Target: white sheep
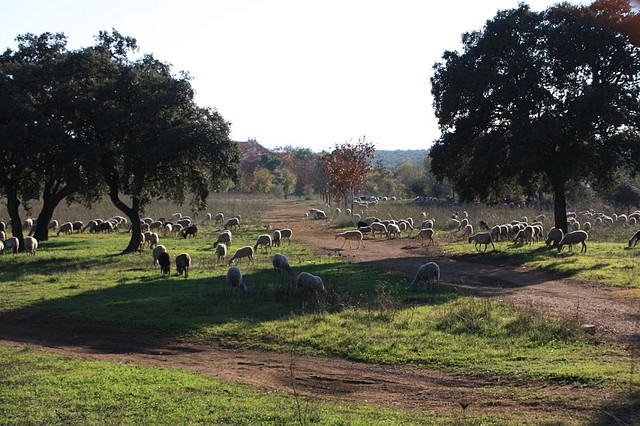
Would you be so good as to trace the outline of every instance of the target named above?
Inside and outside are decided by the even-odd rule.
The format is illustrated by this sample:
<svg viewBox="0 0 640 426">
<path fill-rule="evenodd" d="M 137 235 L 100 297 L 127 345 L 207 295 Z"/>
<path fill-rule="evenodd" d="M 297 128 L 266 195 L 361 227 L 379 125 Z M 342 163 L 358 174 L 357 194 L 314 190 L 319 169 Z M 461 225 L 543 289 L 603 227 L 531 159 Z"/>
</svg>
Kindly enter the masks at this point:
<svg viewBox="0 0 640 426">
<path fill-rule="evenodd" d="M 212 219 L 212 214 L 209 212 L 208 212 L 204 215 L 202 223 L 204 225 L 205 222 L 210 222 Z"/>
<path fill-rule="evenodd" d="M 515 243 L 519 242 L 523 243 L 527 243 L 531 244 L 533 241 L 534 232 L 535 232 L 533 227 L 528 225 L 523 228 L 524 229 L 519 230 L 515 237 L 513 241 Z"/>
<path fill-rule="evenodd" d="M 434 282 L 437 284 L 439 282 L 440 274 L 440 269 L 436 262 L 429 262 L 420 266 L 417 272 L 415 277 L 411 283 L 410 286 L 413 291 L 416 290 L 419 282 L 425 282 L 429 291 L 432 287 Z"/>
<path fill-rule="evenodd" d="M 237 250 L 233 256 L 231 258 L 228 263 L 230 265 L 234 260 L 243 258 L 247 257 L 250 264 L 253 263 L 253 256 L 254 252 L 253 247 L 249 246 L 245 246 Z"/>
<path fill-rule="evenodd" d="M 492 236 L 490 232 L 481 232 L 476 234 L 469 237 L 468 242 L 470 243 L 474 240 L 476 250 L 479 251 L 479 245 L 484 245 L 484 251 L 486 251 L 490 243 L 495 251 L 495 246 L 493 242 Z"/>
<path fill-rule="evenodd" d="M 564 245 L 569 245 L 569 252 L 571 252 L 573 244 L 581 243 L 582 247 L 581 249 L 581 253 L 587 251 L 587 246 L 586 242 L 588 238 L 588 233 L 582 230 L 578 230 L 567 233 L 557 245 L 558 251 L 560 252 Z"/>
<path fill-rule="evenodd" d="M 4 254 L 4 250 L 5 248 L 4 244 L 4 240 L 0 240 L 0 254 Z M 0 231 L 0 233 L 4 233 L 6 231 Z"/>
<path fill-rule="evenodd" d="M 55 231 L 59 226 L 59 222 L 56 220 L 54 219 L 49 222 L 47 229 L 49 231 L 55 232 Z"/>
<path fill-rule="evenodd" d="M 182 275 L 184 272 L 184 277 L 187 278 L 189 269 L 191 264 L 191 256 L 187 253 L 182 253 L 177 256 L 175 260 L 177 272 L 178 275 Z"/>
<path fill-rule="evenodd" d="M 231 266 L 226 275 L 226 281 L 233 289 L 240 288 L 245 294 L 247 291 L 247 287 L 243 281 L 243 277 L 241 272 L 239 268 L 235 266 Z M 221 245 L 223 247 L 225 246 Z"/>
<path fill-rule="evenodd" d="M 240 226 L 240 219 L 237 217 L 233 218 L 228 219 L 224 227 L 224 229 L 228 229 L 239 228 Z"/>
<path fill-rule="evenodd" d="M 463 231 L 463 236 L 464 238 L 468 238 L 474 234 L 474 230 L 472 225 L 470 224 L 468 224 L 464 226 Z"/>
<path fill-rule="evenodd" d="M 307 272 L 302 272 L 297 275 L 295 286 L 300 292 L 303 297 L 306 292 L 311 292 L 315 293 L 320 292 L 327 294 L 327 292 L 324 286 L 322 279 L 318 276 L 313 275 Z"/>
<path fill-rule="evenodd" d="M 31 255 L 31 256 L 35 256 L 38 247 L 38 243 L 37 239 L 31 236 L 26 236 L 24 239 L 24 243 L 25 251 Z"/>
<path fill-rule="evenodd" d="M 635 247 L 635 246 L 640 239 L 640 230 L 634 233 L 634 234 L 631 238 L 628 243 L 629 247 Z"/>
<path fill-rule="evenodd" d="M 552 227 L 549 231 L 547 235 L 547 238 L 545 242 L 546 246 L 548 246 L 551 244 L 552 247 L 556 247 L 559 242 L 561 241 L 564 236 L 562 229 L 554 227 Z"/>
<path fill-rule="evenodd" d="M 149 242 L 149 247 L 150 249 L 156 247 L 159 243 L 159 237 L 158 233 L 154 232 L 150 232 L 149 235 L 145 235 L 145 242 Z"/>
<path fill-rule="evenodd" d="M 349 247 L 351 250 L 351 241 L 357 241 L 358 244 L 356 248 L 358 249 L 362 243 L 363 248 L 365 247 L 363 241 L 363 235 L 361 231 L 357 230 L 351 230 L 335 234 L 335 240 L 341 237 L 345 239 L 341 248 L 345 248 L 344 247 L 347 241 L 349 242 Z"/>
<path fill-rule="evenodd" d="M 280 232 L 281 240 L 282 241 L 286 239 L 290 245 L 291 241 L 292 243 L 292 238 L 293 232 L 290 228 L 279 229 Z"/>
<path fill-rule="evenodd" d="M 327 218 L 326 213 L 322 210 L 311 208 L 309 214 L 312 219 L 325 219 Z"/>
<path fill-rule="evenodd" d="M 389 223 L 387 226 L 387 230 L 388 238 L 394 237 L 395 238 L 400 238 L 401 236 L 401 231 L 399 226 L 395 223 Z"/>
<path fill-rule="evenodd" d="M 429 245 L 434 244 L 433 236 L 436 232 L 431 228 L 427 228 L 425 229 L 421 229 L 417 235 L 416 234 L 415 240 L 421 242 L 421 245 L 424 245 L 424 240 L 428 240 L 430 242 L 426 245 Z"/>
<path fill-rule="evenodd" d="M 63 223 L 58 227 L 57 234 L 59 237 L 60 233 L 67 234 L 71 234 L 73 230 L 73 226 L 71 222 L 66 222 L 64 223 Z"/>
<path fill-rule="evenodd" d="M 381 234 L 383 233 L 388 237 L 387 227 L 382 223 L 380 222 L 374 222 L 370 224 L 371 231 L 371 235 L 375 238 L 375 234 L 377 233 Z"/>
<path fill-rule="evenodd" d="M 281 274 L 285 272 L 289 275 L 293 275 L 293 271 L 289 263 L 289 261 L 286 255 L 279 253 L 275 253 L 272 258 L 272 262 L 276 275 Z"/>
<path fill-rule="evenodd" d="M 280 247 L 282 236 L 280 230 L 275 230 L 272 237 L 272 244 L 275 246 Z"/>
<path fill-rule="evenodd" d="M 212 244 L 215 249 L 218 244 L 222 243 L 228 247 L 226 248 L 230 248 L 232 240 L 232 234 L 230 230 L 225 230 L 219 234 L 217 240 Z"/>
<path fill-rule="evenodd" d="M 264 250 L 266 252 L 271 250 L 272 242 L 271 236 L 267 234 L 262 234 L 257 238 L 257 242 L 254 246 L 254 252 L 257 252 L 258 248 L 258 247 L 262 247 Z"/>
<path fill-rule="evenodd" d="M 165 252 L 166 252 L 166 247 L 163 245 L 157 245 L 153 248 L 152 253 L 153 263 L 154 267 L 159 265 L 159 261 L 158 261 L 160 253 Z"/>
<path fill-rule="evenodd" d="M 219 212 L 214 215 L 214 220 L 216 224 L 219 224 L 223 223 L 224 219 L 224 214 L 221 212 Z"/>
<path fill-rule="evenodd" d="M 6 250 L 10 250 L 14 253 L 12 254 L 17 254 L 20 246 L 19 241 L 17 237 L 10 237 L 4 240 L 4 249 Z"/>
<path fill-rule="evenodd" d="M 226 256 L 227 252 L 227 246 L 224 244 L 218 244 L 215 248 L 216 255 L 217 259 L 218 262 L 222 262 Z"/>
</svg>

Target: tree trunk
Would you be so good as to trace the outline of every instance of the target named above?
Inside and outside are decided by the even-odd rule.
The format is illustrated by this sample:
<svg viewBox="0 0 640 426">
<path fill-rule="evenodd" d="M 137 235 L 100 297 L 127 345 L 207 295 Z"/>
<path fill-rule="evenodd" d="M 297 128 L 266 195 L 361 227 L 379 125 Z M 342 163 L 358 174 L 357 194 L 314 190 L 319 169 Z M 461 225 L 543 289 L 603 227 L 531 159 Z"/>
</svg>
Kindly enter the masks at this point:
<svg viewBox="0 0 640 426">
<path fill-rule="evenodd" d="M 48 231 L 49 224 L 58 205 L 64 198 L 71 194 L 71 191 L 67 185 L 60 190 L 55 192 L 50 189 L 50 185 L 46 185 L 43 195 L 43 205 L 40 214 L 39 214 L 36 228 L 34 236 L 38 241 L 47 241 L 49 237 L 49 229 Z"/>
<path fill-rule="evenodd" d="M 19 251 L 24 251 L 24 242 L 22 225 L 22 221 L 19 215 L 19 210 L 20 202 L 15 191 L 7 190 L 6 194 L 7 204 L 7 210 L 9 214 L 11 220 L 12 236 L 17 237 L 19 242 Z"/>
<path fill-rule="evenodd" d="M 133 196 L 132 203 L 132 207 L 129 207 L 119 198 L 117 190 L 110 190 L 109 193 L 110 198 L 115 207 L 124 213 L 130 221 L 131 225 L 130 232 L 131 230 L 131 237 L 128 245 L 120 254 L 134 253 L 139 251 L 141 239 L 141 229 L 139 211 L 140 204 L 137 198 Z"/>
<path fill-rule="evenodd" d="M 564 185 L 553 185 L 554 197 L 554 217 L 555 227 L 561 229 L 566 235 L 568 227 L 566 212 L 566 199 Z"/>
</svg>

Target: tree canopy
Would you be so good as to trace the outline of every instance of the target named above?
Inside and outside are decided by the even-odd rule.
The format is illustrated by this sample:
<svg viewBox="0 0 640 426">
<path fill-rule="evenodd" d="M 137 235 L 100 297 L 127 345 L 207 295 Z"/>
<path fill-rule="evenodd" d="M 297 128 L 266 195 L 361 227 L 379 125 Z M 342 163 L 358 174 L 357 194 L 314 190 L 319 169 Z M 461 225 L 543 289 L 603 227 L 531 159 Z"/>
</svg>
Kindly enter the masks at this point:
<svg viewBox="0 0 640 426">
<path fill-rule="evenodd" d="M 518 8 L 500 12 L 479 31 L 463 34 L 463 53 L 446 51 L 441 62 L 435 64 L 431 80 L 435 111 L 442 134 L 430 152 L 432 171 L 440 181 L 447 177 L 463 200 L 479 198 L 490 203 L 500 201 L 515 184 L 533 192 L 539 184 L 553 191 L 556 226 L 567 231 L 565 192 L 570 184 L 584 181 L 599 185 L 611 184 L 621 166 L 637 170 L 640 158 L 640 51 L 628 36 L 597 16 L 594 9 L 561 4 L 538 13 L 522 3 Z M 608 13 L 624 14 L 630 9 L 612 10 L 608 1 Z"/>
</svg>

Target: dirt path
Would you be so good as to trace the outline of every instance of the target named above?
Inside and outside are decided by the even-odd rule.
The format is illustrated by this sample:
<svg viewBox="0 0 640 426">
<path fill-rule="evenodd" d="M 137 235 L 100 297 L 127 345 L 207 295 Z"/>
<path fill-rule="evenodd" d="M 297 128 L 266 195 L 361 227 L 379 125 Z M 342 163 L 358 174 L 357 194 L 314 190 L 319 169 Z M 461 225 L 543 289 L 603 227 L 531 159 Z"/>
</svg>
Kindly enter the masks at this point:
<svg viewBox="0 0 640 426">
<path fill-rule="evenodd" d="M 560 416 L 586 418 L 583 408 L 601 405 L 614 396 L 605 392 L 569 386 L 551 386 L 545 383 L 502 383 L 494 379 L 447 374 L 432 370 L 400 366 L 374 365 L 336 359 L 257 351 L 237 351 L 199 342 L 168 340 L 140 331 L 87 327 L 77 324 L 52 324 L 46 321 L 35 323 L 30 319 L 5 315 L 0 318 L 0 345 L 13 346 L 29 345 L 35 348 L 63 355 L 95 360 L 125 362 L 192 370 L 227 380 L 244 383 L 269 391 L 293 392 L 294 386 L 298 394 L 321 400 L 364 402 L 395 408 L 450 412 L 468 402 L 474 413 L 512 413 L 515 409 L 533 413 L 550 412 Z M 440 263 L 444 280 L 466 290 L 507 301 L 578 316 L 585 323 L 595 324 L 598 332 L 605 337 L 628 340 L 638 339 L 639 308 L 636 304 L 622 303 L 616 296 L 616 291 L 568 280 L 557 280 L 537 271 L 520 270 L 447 258 L 435 248 L 430 248 L 427 257 L 423 248 L 410 239 L 366 241 L 366 249 L 339 249 L 341 242 L 336 241 L 326 221 L 314 221 L 304 218 L 305 206 L 292 202 L 279 202 L 265 213 L 264 222 L 273 228 L 288 227 L 293 228 L 295 240 L 313 247 L 320 252 L 341 256 L 347 262 L 368 263 L 373 267 L 392 271 L 408 279 L 427 258 Z M 510 389 L 517 386 L 532 398 L 516 398 Z M 535 395 L 545 395 L 543 402 Z"/>
</svg>

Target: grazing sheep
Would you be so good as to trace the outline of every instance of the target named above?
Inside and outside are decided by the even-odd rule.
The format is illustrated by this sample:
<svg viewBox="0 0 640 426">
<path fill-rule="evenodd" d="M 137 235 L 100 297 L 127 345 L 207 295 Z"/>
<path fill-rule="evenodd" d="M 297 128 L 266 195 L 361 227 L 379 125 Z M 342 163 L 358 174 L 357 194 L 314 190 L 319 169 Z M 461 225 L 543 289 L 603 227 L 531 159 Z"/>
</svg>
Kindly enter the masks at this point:
<svg viewBox="0 0 640 426">
<path fill-rule="evenodd" d="M 365 247 L 363 241 L 363 235 L 361 231 L 357 230 L 350 230 L 352 231 L 347 231 L 340 233 L 335 234 L 335 240 L 341 237 L 345 239 L 341 247 L 342 249 L 348 240 L 349 244 L 349 248 L 351 249 L 351 241 L 357 241 L 358 244 L 356 248 L 358 249 L 362 243 L 363 248 Z"/>
<path fill-rule="evenodd" d="M 476 250 L 479 251 L 479 245 L 484 245 L 484 251 L 486 251 L 490 243 L 495 251 L 495 246 L 493 242 L 491 233 L 487 232 L 481 232 L 476 234 L 469 237 L 468 242 L 470 243 L 474 240 Z"/>
<path fill-rule="evenodd" d="M 253 263 L 253 254 L 254 252 L 253 247 L 249 246 L 245 246 L 237 250 L 228 263 L 230 266 L 234 260 L 243 258 L 247 257 L 250 264 Z"/>
<path fill-rule="evenodd" d="M 424 245 L 424 239 L 429 240 L 428 246 L 429 245 L 434 244 L 433 236 L 435 232 L 432 228 L 427 228 L 425 229 L 421 229 L 414 239 L 417 241 L 421 241 L 421 245 Z"/>
<path fill-rule="evenodd" d="M 523 229 L 519 230 L 515 237 L 513 241 L 515 243 L 519 242 L 532 244 L 533 240 L 534 232 L 534 228 L 531 226 L 526 225 Z"/>
<path fill-rule="evenodd" d="M 175 262 L 176 263 L 177 275 L 182 275 L 184 272 L 184 277 L 187 278 L 190 265 L 191 265 L 191 256 L 187 253 L 182 253 L 176 257 Z"/>
<path fill-rule="evenodd" d="M 371 232 L 371 236 L 375 238 L 376 233 L 382 234 L 383 233 L 388 237 L 387 227 L 382 223 L 380 222 L 374 222 L 370 224 Z"/>
<path fill-rule="evenodd" d="M 17 237 L 10 237 L 4 240 L 4 249 L 6 250 L 10 250 L 14 253 L 12 254 L 17 254 L 19 249 L 19 241 Z"/>
<path fill-rule="evenodd" d="M 0 254 L 4 254 L 4 250 L 5 248 L 4 244 L 4 240 L 0 240 Z M 6 231 L 0 231 L 0 233 L 4 233 Z"/>
<path fill-rule="evenodd" d="M 482 220 L 480 220 L 479 223 L 479 228 L 483 230 L 489 231 L 490 229 L 486 221 Z"/>
<path fill-rule="evenodd" d="M 310 292 L 316 293 L 321 292 L 326 295 L 327 293 L 322 280 L 319 276 L 316 276 L 306 272 L 302 272 L 297 275 L 295 286 L 300 292 L 303 297 L 305 293 Z"/>
<path fill-rule="evenodd" d="M 640 239 L 640 230 L 634 233 L 634 234 L 628 242 L 629 247 L 635 247 L 635 246 Z"/>
<path fill-rule="evenodd" d="M 73 226 L 71 222 L 64 222 L 66 223 L 62 223 L 58 228 L 57 232 L 57 236 L 61 235 L 60 234 L 60 233 L 67 234 L 71 234 L 73 230 Z"/>
<path fill-rule="evenodd" d="M 208 212 L 204 215 L 202 223 L 204 225 L 205 222 L 208 222 L 212 220 L 212 214 L 209 212 Z"/>
<path fill-rule="evenodd" d="M 241 272 L 238 267 L 232 266 L 234 267 L 230 267 L 226 275 L 226 281 L 233 289 L 240 288 L 245 294 L 247 291 L 247 287 L 243 281 L 243 277 Z M 221 245 L 223 247 L 225 246 Z"/>
<path fill-rule="evenodd" d="M 545 242 L 546 246 L 549 246 L 551 244 L 552 247 L 557 247 L 557 245 L 562 239 L 564 235 L 562 229 L 553 227 L 548 231 L 547 238 Z"/>
<path fill-rule="evenodd" d="M 38 242 L 34 237 L 30 236 L 25 236 L 24 241 L 25 251 L 29 253 L 32 257 L 36 255 L 36 251 L 38 247 Z"/>
<path fill-rule="evenodd" d="M 228 229 L 239 228 L 240 226 L 240 219 L 237 217 L 228 219 L 224 227 L 224 229 Z"/>
<path fill-rule="evenodd" d="M 388 238 L 394 237 L 395 238 L 400 238 L 401 236 L 401 232 L 400 228 L 397 224 L 393 223 L 389 223 L 387 226 L 387 232 Z"/>
<path fill-rule="evenodd" d="M 162 229 L 165 236 L 171 235 L 173 231 L 173 224 L 168 222 L 164 224 Z"/>
<path fill-rule="evenodd" d="M 183 228 L 187 228 L 192 225 L 191 220 L 191 219 L 185 216 L 182 217 L 182 218 L 176 221 L 176 223 L 181 225 Z"/>
<path fill-rule="evenodd" d="M 155 266 L 159 265 L 159 256 L 161 253 L 166 252 L 166 247 L 163 245 L 157 245 L 153 248 L 152 252 L 153 264 Z"/>
<path fill-rule="evenodd" d="M 214 214 L 214 222 L 217 224 L 221 224 L 224 220 L 224 214 L 221 212 Z"/>
<path fill-rule="evenodd" d="M 289 261 L 286 255 L 279 253 L 275 253 L 272 258 L 272 262 L 274 269 L 275 275 L 282 274 L 285 272 L 289 275 L 293 275 L 293 271 L 289 263 Z"/>
<path fill-rule="evenodd" d="M 193 238 L 197 237 L 198 229 L 197 225 L 193 224 L 194 225 L 189 225 L 186 229 L 182 230 L 181 233 L 182 237 L 186 239 L 188 236 L 192 236 Z"/>
<path fill-rule="evenodd" d="M 258 247 L 262 247 L 265 252 L 269 251 L 271 250 L 272 240 L 270 235 L 266 234 L 262 234 L 257 238 L 257 242 L 254 246 L 254 252 L 257 252 L 258 248 Z"/>
<path fill-rule="evenodd" d="M 584 231 L 589 232 L 591 231 L 592 227 L 591 223 L 587 221 L 583 223 L 582 228 Z"/>
<path fill-rule="evenodd" d="M 218 239 L 212 244 L 215 249 L 218 244 L 222 243 L 228 247 L 226 248 L 230 248 L 232 239 L 232 235 L 230 230 L 225 230 L 218 235 Z"/>
<path fill-rule="evenodd" d="M 578 230 L 567 233 L 557 245 L 558 251 L 560 252 L 564 245 L 569 245 L 569 252 L 571 252 L 573 244 L 581 243 L 582 247 L 581 249 L 581 253 L 587 251 L 587 246 L 586 242 L 588 238 L 588 233 L 582 230 Z"/>
<path fill-rule="evenodd" d="M 79 234 L 82 230 L 83 226 L 84 225 L 82 221 L 76 221 L 72 222 L 72 229 L 73 231 L 77 231 Z"/>
<path fill-rule="evenodd" d="M 4 242 L 5 238 L 6 240 L 6 235 L 4 230 L 0 230 L 0 242 Z"/>
<path fill-rule="evenodd" d="M 275 246 L 280 247 L 281 241 L 281 234 L 280 230 L 275 230 L 272 237 L 272 244 Z"/>
<path fill-rule="evenodd" d="M 327 218 L 326 213 L 322 210 L 311 208 L 309 214 L 310 212 L 310 217 L 313 219 L 325 219 Z"/>
<path fill-rule="evenodd" d="M 227 246 L 224 244 L 218 244 L 215 248 L 216 255 L 217 259 L 218 262 L 222 262 L 226 256 L 227 252 Z"/>
<path fill-rule="evenodd" d="M 285 229 L 280 229 L 281 240 L 285 240 L 286 239 L 289 244 L 291 243 L 292 239 L 292 234 L 293 234 L 292 230 L 288 228 L 283 228 Z"/>
<path fill-rule="evenodd" d="M 149 234 L 145 236 L 145 243 L 149 242 L 149 247 L 150 249 L 156 247 L 159 243 L 159 237 L 158 233 L 154 232 L 149 232 Z"/>
<path fill-rule="evenodd" d="M 170 276 L 171 257 L 169 253 L 165 251 L 158 254 L 158 263 L 160 266 L 161 272 L 163 276 Z M 162 246 L 157 246 L 160 247 Z"/>
<path fill-rule="evenodd" d="M 438 265 L 434 262 L 429 262 L 420 266 L 417 272 L 415 277 L 411 283 L 410 288 L 414 291 L 416 290 L 419 282 L 425 282 L 428 290 L 431 290 L 434 282 L 437 283 L 439 282 L 440 274 L 440 270 Z"/>
<path fill-rule="evenodd" d="M 47 229 L 49 231 L 55 232 L 55 230 L 59 227 L 59 223 L 58 221 L 54 219 L 49 222 Z"/>
<path fill-rule="evenodd" d="M 149 225 L 149 230 L 153 232 L 157 232 L 163 227 L 164 223 L 163 221 L 158 220 L 151 222 Z"/>
</svg>

